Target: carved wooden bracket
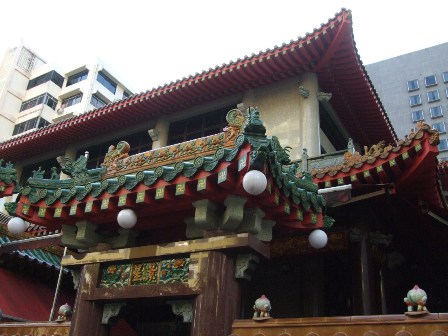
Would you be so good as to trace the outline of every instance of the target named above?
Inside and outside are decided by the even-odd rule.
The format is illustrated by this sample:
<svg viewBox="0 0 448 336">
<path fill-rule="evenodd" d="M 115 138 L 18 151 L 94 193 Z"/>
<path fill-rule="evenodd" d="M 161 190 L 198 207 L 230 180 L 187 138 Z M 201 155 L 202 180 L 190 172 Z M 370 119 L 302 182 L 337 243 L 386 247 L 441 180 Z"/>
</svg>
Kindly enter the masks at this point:
<svg viewBox="0 0 448 336">
<path fill-rule="evenodd" d="M 105 303 L 103 309 L 102 319 L 101 323 L 106 325 L 110 325 L 112 321 L 111 322 L 111 318 L 118 316 L 121 310 L 126 304 L 127 303 Z"/>
<path fill-rule="evenodd" d="M 232 195 L 227 197 L 224 203 L 226 207 L 224 213 L 220 215 L 216 213 L 217 206 L 209 200 L 200 200 L 193 203 L 196 209 L 194 218 L 188 218 L 184 220 L 186 224 L 186 235 L 189 239 L 204 237 L 207 231 L 210 233 L 226 231 L 230 233 L 250 233 L 254 235 L 259 239 L 263 241 L 268 241 L 272 240 L 272 228 L 276 222 L 269 220 L 264 220 L 265 213 L 261 209 L 257 208 L 248 209 L 243 207 L 248 199 L 241 197 Z"/>
<path fill-rule="evenodd" d="M 235 278 L 242 279 L 251 280 L 252 274 L 255 269 L 257 264 L 259 263 L 259 259 L 258 255 L 251 253 L 247 253 L 249 254 L 239 254 L 236 259 L 235 268 Z"/>
<path fill-rule="evenodd" d="M 239 226 L 240 226 L 243 219 L 244 211 L 244 206 L 247 200 L 246 198 L 236 196 L 228 195 L 224 203 L 226 207 L 226 209 L 223 215 L 222 220 L 221 228 L 226 231 L 233 231 Z"/>
<path fill-rule="evenodd" d="M 74 289 L 78 290 L 80 282 L 81 270 L 79 269 L 71 269 L 70 272 L 72 276 L 72 280 L 74 285 Z"/>
<path fill-rule="evenodd" d="M 176 300 L 166 302 L 172 306 L 172 310 L 175 315 L 181 315 L 183 318 L 183 322 L 186 323 L 191 323 L 192 319 L 193 301 L 189 300 Z"/>
</svg>

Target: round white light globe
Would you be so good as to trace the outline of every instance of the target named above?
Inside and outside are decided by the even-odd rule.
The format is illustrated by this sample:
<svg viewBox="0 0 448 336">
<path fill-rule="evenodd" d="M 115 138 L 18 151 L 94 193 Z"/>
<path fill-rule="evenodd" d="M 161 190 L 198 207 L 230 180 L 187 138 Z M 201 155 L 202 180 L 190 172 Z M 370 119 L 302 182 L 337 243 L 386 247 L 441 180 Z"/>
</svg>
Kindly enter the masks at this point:
<svg viewBox="0 0 448 336">
<path fill-rule="evenodd" d="M 267 184 L 267 179 L 265 175 L 261 172 L 257 170 L 252 170 L 248 172 L 244 175 L 243 182 L 243 187 L 246 192 L 252 195 L 258 195 L 262 193 L 266 188 Z"/>
<path fill-rule="evenodd" d="M 315 229 L 309 236 L 309 242 L 312 247 L 318 249 L 322 248 L 327 244 L 328 240 L 327 234 L 322 230 L 319 229 Z"/>
<path fill-rule="evenodd" d="M 123 228 L 128 229 L 134 227 L 137 221 L 137 216 L 133 210 L 131 209 L 123 209 L 118 213 L 117 217 L 117 221 L 119 225 Z"/>
<path fill-rule="evenodd" d="M 8 229 L 9 232 L 13 234 L 22 234 L 26 229 L 27 225 L 23 219 L 19 217 L 14 217 L 9 220 L 7 225 Z"/>
</svg>

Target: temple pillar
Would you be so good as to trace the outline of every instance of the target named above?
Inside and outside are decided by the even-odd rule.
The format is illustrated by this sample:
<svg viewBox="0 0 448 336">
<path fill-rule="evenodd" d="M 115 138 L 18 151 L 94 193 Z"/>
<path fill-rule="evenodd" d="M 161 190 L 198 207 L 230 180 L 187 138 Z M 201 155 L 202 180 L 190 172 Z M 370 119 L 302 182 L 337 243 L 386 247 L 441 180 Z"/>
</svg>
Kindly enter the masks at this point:
<svg viewBox="0 0 448 336">
<path fill-rule="evenodd" d="M 350 243 L 352 272 L 351 277 L 353 283 L 352 314 L 357 315 L 370 315 L 380 313 L 379 309 L 376 308 L 380 298 L 380 293 L 379 288 L 380 280 L 376 267 L 372 248 L 370 238 L 368 218 L 375 218 L 374 214 L 364 208 L 358 210 L 358 212 L 355 226 L 351 228 L 350 237 Z"/>
<path fill-rule="evenodd" d="M 241 300 L 240 299 L 240 289 L 239 284 L 235 278 L 235 264 L 233 256 L 227 253 L 216 251 L 208 252 L 207 260 L 201 273 L 204 280 L 203 286 L 203 292 L 195 298 L 193 308 L 193 320 L 191 328 L 191 336 L 215 336 L 230 335 L 232 322 L 239 317 Z"/>
<path fill-rule="evenodd" d="M 316 74 L 307 72 L 302 76 L 299 88 L 299 114 L 302 118 L 302 123 L 301 130 L 302 136 L 301 147 L 308 149 L 308 156 L 315 156 L 320 155 L 320 133 L 319 110 L 319 103 L 317 95 L 318 93 L 318 79 Z"/>
<path fill-rule="evenodd" d="M 326 308 L 325 295 L 325 282 L 326 276 L 325 272 L 324 257 L 321 255 L 315 255 L 309 257 L 304 260 L 303 267 L 303 283 L 304 305 L 304 316 L 309 317 L 313 317 L 326 316 L 325 306 Z"/>
<path fill-rule="evenodd" d="M 101 303 L 87 300 L 88 296 L 97 285 L 100 269 L 100 263 L 95 264 L 90 264 L 84 265 L 81 274 L 79 286 L 77 293 L 69 336 L 76 336 L 85 335 L 94 336 L 107 336 L 106 329 L 102 324 L 103 306 Z"/>
<path fill-rule="evenodd" d="M 152 143 L 152 149 L 155 149 L 164 147 L 168 145 L 168 141 L 169 129 L 170 124 L 166 117 L 159 117 L 156 122 L 155 127 L 152 129 L 148 130 L 148 132 L 153 142 Z"/>
</svg>

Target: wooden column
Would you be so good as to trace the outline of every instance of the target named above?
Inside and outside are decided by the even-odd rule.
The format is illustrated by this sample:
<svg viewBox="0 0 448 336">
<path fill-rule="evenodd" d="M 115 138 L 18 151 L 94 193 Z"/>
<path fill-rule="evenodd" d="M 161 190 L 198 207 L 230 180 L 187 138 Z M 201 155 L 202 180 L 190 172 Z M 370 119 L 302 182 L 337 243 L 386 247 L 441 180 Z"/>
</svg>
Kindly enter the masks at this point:
<svg viewBox="0 0 448 336">
<path fill-rule="evenodd" d="M 84 265 L 82 270 L 79 287 L 77 293 L 73 316 L 71 321 L 70 336 L 79 336 L 83 335 L 96 336 L 106 336 L 106 328 L 101 324 L 102 312 L 102 304 L 94 301 L 87 301 L 86 299 L 91 293 L 94 288 L 96 288 L 100 271 L 100 263 L 90 264 Z"/>
<path fill-rule="evenodd" d="M 351 245 L 350 249 L 352 270 L 351 278 L 353 282 L 352 299 L 353 308 L 352 315 L 369 315 L 381 313 L 377 308 L 377 295 L 379 299 L 379 294 L 376 290 L 379 277 L 375 272 L 371 243 L 369 239 L 369 233 L 370 223 L 375 220 L 375 214 L 371 212 L 369 208 L 360 208 L 355 215 L 355 224 L 351 229 L 350 237 Z"/>
<path fill-rule="evenodd" d="M 304 317 L 315 317 L 326 316 L 325 287 L 326 274 L 325 273 L 324 257 L 321 255 L 315 255 L 307 258 L 303 264 L 303 284 L 304 288 L 303 292 L 304 296 Z"/>
<path fill-rule="evenodd" d="M 203 293 L 197 296 L 195 299 L 193 310 L 193 320 L 191 328 L 191 336 L 217 336 L 230 335 L 232 323 L 240 314 L 240 287 L 235 277 L 234 259 L 232 255 L 218 251 L 212 251 L 208 253 L 207 263 L 205 262 L 202 270 L 203 288 Z"/>
</svg>

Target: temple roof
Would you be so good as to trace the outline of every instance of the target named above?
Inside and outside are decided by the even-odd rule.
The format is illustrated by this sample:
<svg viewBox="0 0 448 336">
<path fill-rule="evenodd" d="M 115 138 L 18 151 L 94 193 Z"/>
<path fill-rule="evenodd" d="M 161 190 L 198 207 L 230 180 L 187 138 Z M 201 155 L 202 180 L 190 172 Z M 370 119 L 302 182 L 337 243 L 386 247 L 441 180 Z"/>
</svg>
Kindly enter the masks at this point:
<svg viewBox="0 0 448 336">
<path fill-rule="evenodd" d="M 111 146 L 100 169 L 86 170 L 86 159 L 83 155 L 75 161 L 67 159 L 61 161 L 62 169 L 72 179 L 62 180 L 43 179 L 38 170 L 28 181 L 28 185 L 20 189 L 21 195 L 17 202 L 6 204 L 8 210 L 33 223 L 44 225 L 50 229 L 57 229 L 63 224 L 74 224 L 84 219 L 105 227 L 116 226 L 116 215 L 120 209 L 130 207 L 138 210 L 139 218 L 151 218 L 139 222 L 136 228 L 140 230 L 163 228 L 184 224 L 185 219 L 194 215 L 196 200 L 208 199 L 218 204 L 225 204 L 229 195 L 244 198 L 248 208 L 259 208 L 266 214 L 264 218 L 276 220 L 277 226 L 285 226 L 291 229 L 309 229 L 332 224 L 323 217 L 324 198 L 317 194 L 317 186 L 308 175 L 301 178 L 296 177 L 297 165 L 282 166 L 290 163 L 287 149 L 282 148 L 276 137 L 269 138 L 265 136 L 265 129 L 258 117 L 258 110 L 250 109 L 246 117 L 239 109 L 230 110 L 227 116 L 228 125 L 222 133 L 182 143 L 129 156 L 129 145 L 123 141 L 116 146 Z M 251 169 L 263 170 L 268 179 L 268 188 L 260 196 L 251 196 L 242 187 L 243 176 Z M 165 216 L 169 208 L 170 216 Z"/>
<path fill-rule="evenodd" d="M 20 258 L 24 258 L 32 262 L 36 262 L 36 263 L 44 265 L 48 267 L 52 267 L 59 268 L 60 266 L 61 256 L 51 253 L 44 249 L 39 248 L 37 249 L 22 249 L 24 250 L 18 249 L 8 253 L 16 255 Z M 0 237 L 0 247 L 5 244 L 13 243 L 14 241 L 7 236 L 2 236 L 4 237 Z M 0 253 L 2 250 L 0 248 Z"/>
<path fill-rule="evenodd" d="M 308 72 L 317 72 L 321 91 L 332 93 L 331 104 L 347 130 L 356 142 L 370 146 L 384 139 L 388 143 L 396 141 L 396 135 L 360 59 L 354 42 L 351 11 L 343 9 L 325 24 L 305 36 L 281 45 L 196 74 L 132 96 L 126 99 L 109 104 L 100 108 L 12 138 L 0 144 L 0 158 L 17 161 L 44 153 L 50 147 L 56 150 L 61 150 L 78 139 L 88 140 L 114 131 L 117 124 L 122 128 L 130 127 L 159 116 L 173 113 L 208 102 L 265 85 L 281 81 Z"/>
<path fill-rule="evenodd" d="M 375 186 L 379 189 L 386 189 L 391 193 L 397 193 L 416 207 L 427 207 L 431 210 L 442 215 L 448 215 L 446 199 L 443 193 L 442 179 L 444 170 L 443 166 L 438 164 L 437 158 L 438 152 L 439 134 L 428 125 L 421 122 L 416 125 L 416 130 L 410 133 L 404 140 L 400 140 L 395 146 L 390 145 L 386 146 L 384 142 L 365 148 L 365 154 L 346 152 L 343 161 L 339 164 L 312 170 L 313 180 L 321 188 L 325 188 L 351 184 L 353 188 L 359 194 L 371 192 Z"/>
</svg>

